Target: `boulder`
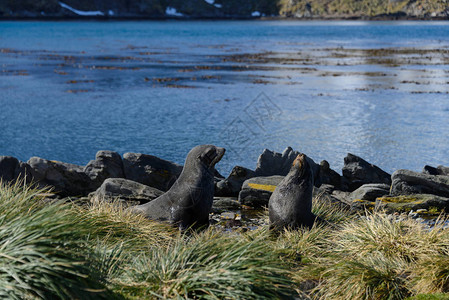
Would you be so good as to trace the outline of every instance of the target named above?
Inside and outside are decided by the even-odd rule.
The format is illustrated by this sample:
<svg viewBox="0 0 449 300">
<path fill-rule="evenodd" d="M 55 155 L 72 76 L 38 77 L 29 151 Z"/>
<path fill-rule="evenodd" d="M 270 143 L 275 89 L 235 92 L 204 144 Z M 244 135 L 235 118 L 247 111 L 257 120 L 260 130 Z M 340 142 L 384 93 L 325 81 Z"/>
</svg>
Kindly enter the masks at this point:
<svg viewBox="0 0 449 300">
<path fill-rule="evenodd" d="M 103 150 L 96 153 L 96 159 L 91 161 L 85 166 L 84 171 L 89 177 L 92 181 L 93 189 L 96 189 L 101 186 L 104 181 L 108 178 L 125 178 L 123 167 L 123 163 L 121 157 L 117 152 Z"/>
<path fill-rule="evenodd" d="M 238 210 L 241 209 L 241 204 L 235 198 L 225 197 L 214 197 L 213 202 L 212 212 L 216 213 L 220 213 L 224 211 L 234 210 Z"/>
<path fill-rule="evenodd" d="M 293 162 L 300 153 L 297 151 L 293 151 L 292 147 L 287 147 L 282 154 L 268 150 L 269 149 L 264 149 L 262 154 L 259 156 L 255 172 L 257 177 L 266 176 L 270 176 L 277 175 L 286 176 L 290 170 Z M 318 184 L 318 179 L 320 168 L 320 166 L 314 162 L 311 158 L 307 157 L 307 160 L 312 169 L 314 175 L 314 179 Z"/>
<path fill-rule="evenodd" d="M 55 161 L 51 161 L 37 157 L 32 157 L 28 162 L 33 180 L 37 182 L 40 187 L 49 186 L 54 188 L 54 192 L 59 194 L 60 197 L 73 196 L 80 196 L 87 195 L 88 193 L 93 191 L 91 179 L 84 172 L 84 167 L 77 165 Z"/>
<path fill-rule="evenodd" d="M 175 163 L 161 159 L 157 157 L 150 155 L 135 153 L 125 153 L 123 156 L 123 162 L 125 178 L 131 180 L 150 186 L 163 191 L 167 191 L 179 177 L 183 167 Z"/>
<path fill-rule="evenodd" d="M 416 172 L 408 170 L 396 170 L 392 175 L 392 181 L 391 194 L 396 196 L 399 195 L 422 194 L 431 194 L 440 196 L 445 197 L 449 197 L 449 176 L 441 175 L 430 175 Z"/>
<path fill-rule="evenodd" d="M 335 171 L 331 169 L 329 163 L 325 160 L 321 161 L 319 168 L 320 167 L 318 179 L 316 183 L 315 182 L 315 186 L 319 186 L 325 184 L 333 185 L 336 189 L 341 190 L 343 190 L 342 183 L 342 176 L 340 175 Z"/>
<path fill-rule="evenodd" d="M 260 177 L 256 177 L 249 179 L 244 182 L 242 186 L 242 190 L 240 191 L 238 199 L 241 204 L 252 207 L 263 207 L 267 206 L 270 197 L 276 187 L 282 180 L 285 176 L 274 175 L 276 176 Z"/>
<path fill-rule="evenodd" d="M 319 187 L 314 187 L 313 192 L 313 198 L 318 200 L 316 201 L 321 202 L 327 202 L 331 204 L 339 207 L 343 209 L 347 209 L 349 207 L 348 203 L 344 202 L 337 198 L 332 194 L 335 192 L 342 192 L 338 190 L 335 190 L 333 186 L 324 184 Z"/>
<path fill-rule="evenodd" d="M 154 188 L 129 180 L 121 178 L 107 178 L 103 183 L 95 192 L 92 196 L 92 201 L 106 201 L 111 202 L 115 200 L 123 201 L 130 205 L 136 205 L 143 204 L 149 202 L 162 195 L 164 192 Z"/>
<path fill-rule="evenodd" d="M 342 203 L 352 207 L 353 201 L 352 197 L 350 192 L 347 192 L 338 190 L 334 190 L 331 195 L 333 197 Z"/>
<path fill-rule="evenodd" d="M 343 176 L 348 182 L 348 188 L 351 192 L 355 190 L 364 184 L 373 183 L 382 183 L 390 185 L 391 183 L 391 176 L 387 173 L 378 167 L 374 165 L 369 163 L 361 158 L 355 155 L 348 153 L 344 160 L 344 166 L 342 170 Z"/>
<path fill-rule="evenodd" d="M 215 196 L 224 197 L 229 197 L 238 196 L 239 193 L 245 180 L 255 177 L 255 172 L 249 169 L 239 166 L 235 166 L 228 177 L 216 183 L 215 188 Z"/>
<path fill-rule="evenodd" d="M 384 210 L 389 213 L 400 212 L 410 212 L 411 210 L 415 211 L 419 209 L 425 209 L 429 211 L 434 211 L 435 213 L 442 212 L 449 212 L 449 198 L 428 194 L 410 194 L 412 195 L 395 196 L 383 197 L 376 199 L 376 209 L 380 209 Z"/>
<path fill-rule="evenodd" d="M 350 196 L 353 200 L 365 200 L 375 202 L 376 198 L 384 196 L 389 194 L 390 190 L 390 186 L 386 184 L 364 184 L 356 190 L 351 193 Z"/>
<path fill-rule="evenodd" d="M 16 171 L 19 165 L 19 161 L 15 158 L 10 156 L 0 156 L 0 179 L 7 182 L 12 181 L 16 179 Z"/>
<path fill-rule="evenodd" d="M 435 167 L 430 166 L 426 165 L 423 170 L 424 175 L 425 174 L 432 175 L 444 175 L 449 176 L 449 167 L 446 167 L 441 165 L 435 168 Z"/>
</svg>

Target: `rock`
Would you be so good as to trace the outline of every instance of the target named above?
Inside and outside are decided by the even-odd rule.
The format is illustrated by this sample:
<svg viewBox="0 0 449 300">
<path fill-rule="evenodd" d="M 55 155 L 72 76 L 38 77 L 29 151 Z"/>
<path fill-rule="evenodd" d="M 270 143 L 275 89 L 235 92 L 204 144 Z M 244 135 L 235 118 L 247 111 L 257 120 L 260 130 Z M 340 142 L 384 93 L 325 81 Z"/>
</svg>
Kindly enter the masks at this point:
<svg viewBox="0 0 449 300">
<path fill-rule="evenodd" d="M 445 197 L 449 197 L 449 176 L 439 175 L 429 175 L 416 172 L 408 170 L 396 170 L 392 175 L 392 181 L 391 194 L 395 196 L 399 195 L 422 194 L 431 194 L 440 196 Z"/>
<path fill-rule="evenodd" d="M 380 209 L 384 210 L 389 213 L 398 212 L 409 212 L 413 210 L 425 209 L 429 211 L 439 212 L 443 211 L 448 212 L 449 210 L 449 198 L 428 194 L 410 194 L 412 195 L 399 196 L 381 197 L 376 200 L 376 209 Z"/>
<path fill-rule="evenodd" d="M 19 161 L 15 158 L 10 156 L 0 156 L 0 179 L 7 182 L 12 181 L 16 179 L 16 171 L 19 165 Z"/>
<path fill-rule="evenodd" d="M 342 170 L 343 176 L 348 182 L 348 188 L 351 192 L 355 190 L 364 184 L 373 183 L 384 183 L 390 185 L 391 183 L 391 176 L 387 173 L 382 170 L 378 167 L 369 163 L 361 158 L 352 154 L 348 153 L 344 160 L 344 166 Z"/>
<path fill-rule="evenodd" d="M 9 182 L 14 181 L 18 179 L 24 179 L 26 183 L 31 181 L 32 178 L 28 164 L 24 163 L 13 157 L 9 156 L 0 156 L 0 180 L 5 182 Z"/>
<path fill-rule="evenodd" d="M 321 193 L 333 194 L 332 193 L 335 189 L 336 188 L 332 185 L 327 184 L 323 184 L 318 187 L 315 186 L 314 190 L 313 191 L 315 197 Z"/>
<path fill-rule="evenodd" d="M 317 199 L 317 201 L 322 202 L 327 202 L 337 206 L 345 209 L 349 207 L 350 206 L 346 203 L 341 201 L 331 194 L 335 191 L 334 186 L 330 185 L 322 185 L 319 187 L 314 187 L 313 192 L 313 198 Z"/>
<path fill-rule="evenodd" d="M 33 179 L 31 171 L 31 167 L 26 163 L 19 161 L 19 163 L 15 171 L 15 179 L 24 179 L 25 183 L 30 183 L 34 180 Z"/>
<path fill-rule="evenodd" d="M 364 210 L 370 211 L 374 211 L 375 209 L 375 202 L 366 200 L 358 199 L 354 199 L 351 204 L 350 207 L 351 210 L 358 211 L 366 211 Z"/>
<path fill-rule="evenodd" d="M 80 196 L 87 195 L 88 193 L 93 191 L 91 179 L 84 172 L 84 167 L 72 164 L 55 161 L 51 161 L 37 157 L 33 157 L 27 162 L 31 169 L 31 174 L 40 187 L 46 186 L 50 186 L 54 187 L 54 192 L 58 193 L 61 197 L 70 196 Z"/>
<path fill-rule="evenodd" d="M 341 176 L 335 171 L 331 169 L 329 164 L 326 160 L 322 160 L 320 164 L 320 168 L 319 173 L 318 180 L 315 184 L 315 186 L 319 186 L 325 184 L 331 185 L 335 187 L 337 189 L 342 190 L 342 176 Z"/>
<path fill-rule="evenodd" d="M 134 153 L 125 153 L 123 156 L 123 162 L 125 178 L 131 180 L 156 188 L 163 191 L 167 191 L 174 183 L 181 173 L 183 167 L 175 163 L 161 159 L 157 157 L 150 155 Z"/>
<path fill-rule="evenodd" d="M 352 200 L 351 193 L 349 192 L 342 191 L 338 190 L 334 190 L 331 195 L 331 196 L 335 198 L 342 203 L 343 203 L 349 206 L 352 206 Z"/>
<path fill-rule="evenodd" d="M 436 168 L 431 166 L 426 165 L 423 170 L 424 175 L 425 174 L 432 175 L 444 175 L 449 176 L 449 167 L 446 167 L 441 165 Z"/>
<path fill-rule="evenodd" d="M 97 152 L 96 159 L 89 162 L 84 169 L 84 172 L 89 176 L 92 181 L 93 189 L 96 189 L 101 186 L 104 181 L 108 178 L 125 178 L 122 159 L 118 153 L 111 151 L 102 150 Z"/>
<path fill-rule="evenodd" d="M 212 211 L 215 213 L 224 211 L 229 210 L 237 210 L 241 209 L 241 205 L 240 202 L 238 202 L 236 198 L 222 197 L 214 197 Z"/>
<path fill-rule="evenodd" d="M 386 184 L 364 184 L 356 190 L 351 193 L 350 197 L 354 200 L 358 199 L 359 200 L 375 201 L 377 199 L 376 198 L 384 196 L 389 194 L 390 186 Z"/>
<path fill-rule="evenodd" d="M 264 176 L 268 176 L 279 175 L 283 176 L 287 175 L 290 170 L 292 164 L 296 157 L 300 154 L 298 151 L 293 151 L 292 147 L 287 147 L 282 154 L 265 149 L 258 159 L 257 166 L 255 172 L 257 177 Z M 312 169 L 314 181 L 318 183 L 318 179 L 320 168 L 320 166 L 314 162 L 311 158 L 307 157 L 307 160 Z"/>
<path fill-rule="evenodd" d="M 227 178 L 216 183 L 215 188 L 215 196 L 225 197 L 229 197 L 238 196 L 244 182 L 246 180 L 255 176 L 255 172 L 249 169 L 239 166 L 235 166 L 232 170 L 230 174 Z"/>
<path fill-rule="evenodd" d="M 264 207 L 268 205 L 269 198 L 275 189 L 277 185 L 281 182 L 284 176 L 274 175 L 276 176 L 260 177 L 256 177 L 249 179 L 244 182 L 242 186 L 242 190 L 240 191 L 238 199 L 241 204 L 252 207 Z"/>
<path fill-rule="evenodd" d="M 162 195 L 164 192 L 154 188 L 129 180 L 121 178 L 107 178 L 103 183 L 95 192 L 92 197 L 92 201 L 106 201 L 111 202 L 115 200 L 123 201 L 131 205 L 136 205 L 143 204 L 149 202 Z"/>
</svg>

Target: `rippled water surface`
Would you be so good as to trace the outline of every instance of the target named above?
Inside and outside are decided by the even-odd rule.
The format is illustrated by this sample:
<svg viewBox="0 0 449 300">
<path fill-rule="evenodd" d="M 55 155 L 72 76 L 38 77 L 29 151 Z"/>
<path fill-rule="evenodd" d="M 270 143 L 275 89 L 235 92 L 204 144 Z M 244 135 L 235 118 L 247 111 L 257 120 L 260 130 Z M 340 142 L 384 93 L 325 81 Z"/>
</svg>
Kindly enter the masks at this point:
<svg viewBox="0 0 449 300">
<path fill-rule="evenodd" d="M 419 170 L 425 165 L 449 164 L 449 22 L 349 22 L 239 21 L 143 22 L 0 22 L 0 155 L 11 155 L 25 161 L 35 156 L 85 165 L 101 149 L 152 154 L 181 164 L 190 148 L 198 144 L 210 143 L 226 147 L 228 151 L 218 168 L 225 176 L 235 164 L 254 168 L 258 157 L 264 148 L 279 151 L 290 146 L 311 156 L 315 161 L 327 159 L 335 170 L 340 170 L 347 151 L 358 155 L 390 172 L 400 168 Z"/>
</svg>

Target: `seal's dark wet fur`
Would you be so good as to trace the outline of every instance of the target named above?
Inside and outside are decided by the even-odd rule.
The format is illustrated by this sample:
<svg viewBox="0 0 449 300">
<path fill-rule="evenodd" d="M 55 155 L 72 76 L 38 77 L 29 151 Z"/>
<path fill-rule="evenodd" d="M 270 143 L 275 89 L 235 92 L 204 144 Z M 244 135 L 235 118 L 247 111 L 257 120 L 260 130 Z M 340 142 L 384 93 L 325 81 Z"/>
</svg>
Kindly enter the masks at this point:
<svg viewBox="0 0 449 300">
<path fill-rule="evenodd" d="M 305 154 L 299 154 L 293 162 L 290 171 L 286 176 L 279 184 L 271 196 L 268 203 L 269 213 L 270 227 L 274 229 L 279 229 L 286 228 L 295 229 L 299 227 L 312 227 L 317 217 L 311 212 L 312 206 L 312 195 L 314 182 L 312 169 Z"/>
<path fill-rule="evenodd" d="M 149 203 L 133 207 L 132 211 L 143 214 L 150 219 L 168 222 L 178 226 L 182 229 L 206 227 L 209 225 L 209 214 L 212 208 L 214 192 L 214 165 L 219 162 L 225 153 L 225 149 L 210 145 L 201 145 L 195 147 L 188 153 L 185 164 L 180 176 L 170 189 L 164 194 Z"/>
</svg>

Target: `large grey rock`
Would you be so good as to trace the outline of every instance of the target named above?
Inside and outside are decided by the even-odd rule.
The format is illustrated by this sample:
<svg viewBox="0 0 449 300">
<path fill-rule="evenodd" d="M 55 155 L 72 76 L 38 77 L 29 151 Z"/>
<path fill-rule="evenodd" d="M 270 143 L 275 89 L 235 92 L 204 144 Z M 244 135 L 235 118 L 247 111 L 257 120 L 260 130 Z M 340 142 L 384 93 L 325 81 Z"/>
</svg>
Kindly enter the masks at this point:
<svg viewBox="0 0 449 300">
<path fill-rule="evenodd" d="M 106 201 L 111 202 L 115 200 L 123 201 L 130 205 L 137 205 L 146 203 L 162 195 L 164 192 L 154 188 L 129 180 L 121 178 L 107 178 L 103 183 L 94 193 L 92 199 L 94 201 Z"/>
<path fill-rule="evenodd" d="M 343 190 L 344 189 L 342 185 L 342 176 L 335 171 L 331 169 L 329 164 L 326 160 L 322 160 L 320 164 L 320 169 L 318 179 L 316 183 L 315 182 L 315 186 L 319 186 L 324 184 L 328 184 L 333 186 L 337 189 L 339 190 Z"/>
<path fill-rule="evenodd" d="M 300 153 L 297 151 L 293 151 L 292 147 L 287 147 L 282 154 L 268 150 L 269 149 L 264 149 L 262 154 L 259 156 L 255 172 L 257 177 L 264 176 L 270 176 L 277 175 L 286 176 L 290 170 L 293 162 Z M 315 181 L 318 182 L 318 178 L 320 169 L 320 166 L 314 162 L 311 158 L 307 157 L 307 161 L 311 167 Z"/>
<path fill-rule="evenodd" d="M 54 187 L 54 191 L 63 197 L 68 196 L 80 196 L 87 195 L 88 193 L 93 191 L 91 179 L 84 173 L 84 167 L 77 165 L 55 161 L 51 161 L 37 157 L 32 157 L 28 162 L 33 178 L 41 187 L 46 186 L 50 186 Z"/>
<path fill-rule="evenodd" d="M 348 188 L 350 192 L 355 190 L 364 184 L 373 183 L 384 183 L 390 185 L 391 183 L 391 176 L 387 173 L 378 167 L 374 165 L 369 163 L 361 158 L 355 155 L 348 153 L 344 160 L 344 166 L 342 170 L 343 176 L 348 182 Z"/>
<path fill-rule="evenodd" d="M 135 153 L 125 153 L 123 156 L 123 161 L 125 178 L 156 188 L 163 191 L 167 191 L 177 179 L 181 173 L 183 167 L 175 163 L 150 155 Z"/>
<path fill-rule="evenodd" d="M 376 199 L 376 198 L 384 196 L 389 194 L 390 190 L 390 186 L 386 184 L 364 184 L 356 190 L 351 193 L 350 197 L 354 200 L 358 199 L 361 200 L 373 201 L 373 203 Z"/>
<path fill-rule="evenodd" d="M 249 169 L 239 166 L 235 166 L 228 177 L 216 183 L 215 188 L 215 196 L 224 197 L 229 197 L 238 196 L 244 182 L 246 180 L 255 176 L 255 172 Z"/>
<path fill-rule="evenodd" d="M 104 181 L 108 178 L 125 178 L 123 164 L 121 156 L 117 153 L 112 151 L 102 150 L 97 152 L 96 159 L 91 161 L 85 166 L 84 171 L 89 177 L 92 181 L 93 188 L 96 189 L 101 186 Z"/>
<path fill-rule="evenodd" d="M 439 175 L 429 175 L 408 170 L 396 170 L 392 175 L 392 181 L 391 194 L 394 195 L 426 194 L 431 194 L 440 196 L 445 197 L 449 197 L 449 176 Z"/>
<path fill-rule="evenodd" d="M 444 175 L 449 176 L 449 167 L 446 167 L 441 165 L 435 168 L 435 167 L 430 166 L 426 165 L 423 170 L 424 175 L 425 174 L 432 175 Z"/>
<path fill-rule="evenodd" d="M 284 176 L 274 175 L 276 176 L 260 177 L 256 177 L 246 180 L 243 184 L 238 198 L 240 203 L 247 206 L 256 207 L 264 207 L 268 205 L 269 198 L 275 189 L 277 185 L 281 182 Z"/>
<path fill-rule="evenodd" d="M 428 194 L 412 194 L 410 195 L 394 196 L 377 198 L 376 203 L 376 209 L 380 209 L 385 210 L 390 213 L 397 212 L 408 212 L 412 210 L 416 211 L 417 209 L 435 210 L 435 212 L 449 212 L 449 198 Z"/>
</svg>

